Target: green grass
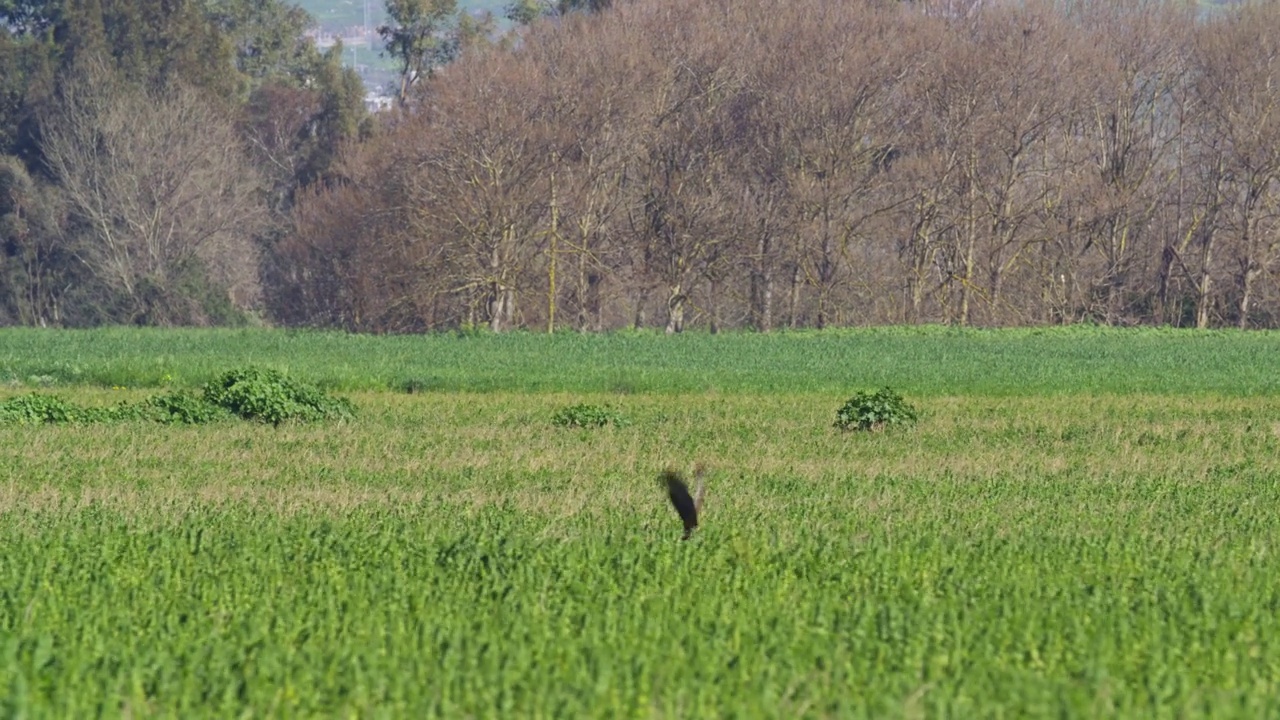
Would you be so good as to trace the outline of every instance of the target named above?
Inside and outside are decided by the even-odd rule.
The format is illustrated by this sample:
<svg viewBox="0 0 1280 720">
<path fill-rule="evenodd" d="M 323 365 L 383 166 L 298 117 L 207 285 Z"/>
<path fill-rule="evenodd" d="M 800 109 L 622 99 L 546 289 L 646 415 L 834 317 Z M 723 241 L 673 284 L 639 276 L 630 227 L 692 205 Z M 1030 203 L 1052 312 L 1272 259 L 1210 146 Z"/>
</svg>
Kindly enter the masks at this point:
<svg viewBox="0 0 1280 720">
<path fill-rule="evenodd" d="M 841 394 L 889 385 L 902 393 L 997 396 L 1121 393 L 1264 395 L 1280 392 L 1280 332 L 1258 332 L 1066 328 L 1015 330 L 968 330 L 939 327 L 758 334 L 683 335 L 625 332 L 601 335 L 519 333 L 382 337 L 278 330 L 166 330 L 119 328 L 73 331 L 12 328 L 0 330 L 0 382 L 30 386 L 91 384 L 107 387 L 198 386 L 230 367 L 256 363 L 295 373 L 337 390 L 427 390 L 656 393 L 750 392 L 755 393 L 827 392 Z"/>
<path fill-rule="evenodd" d="M 348 388 L 356 418 L 342 423 L 180 426 L 133 423 L 3 427 L 0 498 L 0 715 L 11 717 L 1185 717 L 1254 718 L 1280 715 L 1280 407 L 1270 387 L 1274 334 L 1086 331 L 954 331 L 935 328 L 765 336 L 511 336 L 383 338 L 259 331 L 0 332 L 0 364 L 22 377 L 38 364 L 18 347 L 77 362 L 57 392 L 89 408 L 142 400 L 163 375 L 181 387 L 252 360 L 286 366 L 300 378 Z M 889 383 L 921 412 L 914 427 L 871 433 L 838 431 L 830 426 L 852 390 Z M 656 482 L 662 468 L 709 466 L 705 523 L 688 543 Z M 627 422 L 591 428 L 559 427 L 554 418 L 580 405 L 605 408 Z M 433 376 L 435 390 L 412 394 L 377 390 Z M 0 400 L 29 392 L 22 385 L 0 389 Z"/>
</svg>

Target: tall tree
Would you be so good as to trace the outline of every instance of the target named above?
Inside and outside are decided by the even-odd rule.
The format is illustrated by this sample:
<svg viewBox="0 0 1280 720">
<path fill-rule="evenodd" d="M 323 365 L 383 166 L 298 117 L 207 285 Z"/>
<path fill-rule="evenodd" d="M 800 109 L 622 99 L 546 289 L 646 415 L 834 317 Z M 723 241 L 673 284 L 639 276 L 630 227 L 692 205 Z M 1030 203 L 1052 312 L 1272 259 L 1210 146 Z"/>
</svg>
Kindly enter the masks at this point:
<svg viewBox="0 0 1280 720">
<path fill-rule="evenodd" d="M 1240 329 L 1248 326 L 1259 290 L 1259 280 L 1274 271 L 1280 239 L 1280 105 L 1275 89 L 1280 87 L 1280 9 L 1273 5 L 1248 6 L 1238 14 L 1198 30 L 1196 48 L 1196 90 L 1201 99 L 1201 120 L 1204 130 L 1204 160 L 1221 169 L 1222 211 L 1220 217 L 1223 236 L 1231 242 L 1224 249 L 1232 265 L 1227 274 L 1233 283 L 1227 296 L 1234 300 L 1230 311 Z M 1207 325 L 1206 313 L 1198 313 L 1199 326 Z"/>
<path fill-rule="evenodd" d="M 245 79 L 250 88 L 269 80 L 303 82 L 312 75 L 319 58 L 315 42 L 304 33 L 315 23 L 314 18 L 301 7 L 281 0 L 205 0 L 205 13 L 217 29 L 229 42 L 233 51 L 235 68 Z"/>
<path fill-rule="evenodd" d="M 378 31 L 385 43 L 386 53 L 397 61 L 400 67 L 400 86 L 398 96 L 401 103 L 407 102 L 411 87 L 420 81 L 431 77 L 436 68 L 451 61 L 458 51 L 458 35 L 453 32 L 457 26 L 457 0 L 386 0 L 386 11 L 392 22 L 379 27 Z"/>
<path fill-rule="evenodd" d="M 431 129 L 438 143 L 432 146 L 418 180 L 426 219 L 448 233 L 465 274 L 457 284 L 480 302 L 483 317 L 493 331 L 512 328 L 518 316 L 518 298 L 547 237 L 541 230 L 543 216 L 549 207 L 545 186 L 554 158 L 547 146 L 540 95 L 535 89 L 536 69 L 524 65 L 513 69 L 493 56 L 472 66 L 466 76 L 440 89 L 441 96 L 455 111 L 433 114 Z"/>
<path fill-rule="evenodd" d="M 0 156 L 0 324 L 57 325 L 64 321 L 60 297 L 67 284 L 76 281 L 73 259 L 58 239 L 59 218 L 55 192 L 30 175 L 21 159 L 11 156 Z"/>
<path fill-rule="evenodd" d="M 247 164 L 229 120 L 193 90 L 181 85 L 147 91 L 123 81 L 104 63 L 86 67 L 61 87 L 56 106 L 43 118 L 44 156 L 50 173 L 62 188 L 69 210 L 76 254 L 103 289 L 102 303 L 113 308 L 116 321 L 152 324 L 205 322 L 226 306 L 247 307 L 258 295 L 252 238 L 264 216 L 257 173 Z"/>
</svg>

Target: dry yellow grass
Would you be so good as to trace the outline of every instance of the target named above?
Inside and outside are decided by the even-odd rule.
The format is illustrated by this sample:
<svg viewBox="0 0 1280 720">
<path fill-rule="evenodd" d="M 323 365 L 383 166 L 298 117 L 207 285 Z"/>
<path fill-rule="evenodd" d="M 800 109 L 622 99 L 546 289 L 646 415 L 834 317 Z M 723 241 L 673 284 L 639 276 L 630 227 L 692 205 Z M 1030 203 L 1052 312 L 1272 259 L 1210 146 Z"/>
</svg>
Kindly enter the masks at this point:
<svg viewBox="0 0 1280 720">
<path fill-rule="evenodd" d="M 781 502 L 908 520 L 920 507 L 903 507 L 901 482 L 934 483 L 949 489 L 1023 477 L 1030 488 L 1048 483 L 1099 484 L 1119 489 L 1137 480 L 1182 485 L 1221 481 L 1235 469 L 1265 475 L 1280 472 L 1280 416 L 1267 399 L 1143 396 L 990 399 L 948 396 L 917 402 L 923 416 L 915 429 L 872 434 L 842 433 L 830 427 L 837 401 L 827 396 L 722 395 L 654 396 L 494 393 L 444 393 L 415 395 L 359 394 L 360 419 L 349 423 L 275 428 L 239 422 L 194 428 L 141 425 L 8 427 L 7 457 L 0 462 L 0 513 L 9 514 L 100 504 L 126 511 L 173 511 L 193 505 L 247 504 L 283 513 L 305 510 L 340 513 L 367 504 L 404 508 L 426 502 L 470 508 L 499 503 L 554 517 L 622 511 L 649 517 L 664 511 L 652 480 L 668 464 L 689 468 L 698 459 L 710 466 L 708 515 L 748 516 Z M 627 427 L 581 430 L 556 428 L 548 421 L 555 409 L 577 402 L 607 404 L 633 421 Z M 80 391 L 74 397 L 87 404 L 136 395 L 130 392 Z"/>
</svg>

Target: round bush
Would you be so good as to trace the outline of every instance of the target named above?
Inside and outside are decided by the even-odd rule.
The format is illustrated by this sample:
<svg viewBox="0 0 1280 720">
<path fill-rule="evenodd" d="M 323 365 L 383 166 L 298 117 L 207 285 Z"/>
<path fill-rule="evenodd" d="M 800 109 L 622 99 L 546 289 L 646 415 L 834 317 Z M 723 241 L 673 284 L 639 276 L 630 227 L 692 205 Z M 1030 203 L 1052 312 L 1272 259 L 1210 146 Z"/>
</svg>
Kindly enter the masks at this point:
<svg viewBox="0 0 1280 720">
<path fill-rule="evenodd" d="M 876 392 L 860 391 L 856 393 L 838 410 L 834 426 L 842 430 L 877 430 L 890 425 L 915 423 L 918 418 L 917 410 L 890 388 L 886 387 Z"/>
</svg>

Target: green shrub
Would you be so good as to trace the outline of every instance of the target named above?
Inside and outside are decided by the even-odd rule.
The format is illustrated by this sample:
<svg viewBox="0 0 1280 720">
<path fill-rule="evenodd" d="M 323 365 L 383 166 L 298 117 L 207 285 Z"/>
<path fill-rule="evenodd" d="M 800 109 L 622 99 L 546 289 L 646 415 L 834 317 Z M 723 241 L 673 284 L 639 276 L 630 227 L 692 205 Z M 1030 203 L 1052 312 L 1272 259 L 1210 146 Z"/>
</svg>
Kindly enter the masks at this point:
<svg viewBox="0 0 1280 720">
<path fill-rule="evenodd" d="M 0 404 L 0 422 L 11 424 L 35 424 L 54 423 L 61 424 L 81 421 L 85 414 L 84 409 L 57 396 L 34 393 L 9 399 Z"/>
<path fill-rule="evenodd" d="M 165 424 L 204 424 L 234 417 L 278 424 L 287 421 L 308 421 L 350 417 L 355 413 L 352 405 L 347 399 L 330 397 L 316 386 L 289 378 L 277 371 L 250 367 L 229 371 L 208 384 L 200 391 L 178 391 L 151 397 L 139 403 L 125 403 L 103 408 L 85 408 L 56 396 L 34 393 L 0 402 L 0 423 L 29 424 L 101 423 L 143 420 Z"/>
<path fill-rule="evenodd" d="M 889 425 L 902 424 L 912 424 L 919 418 L 916 409 L 890 388 L 886 387 L 876 392 L 864 391 L 857 392 L 838 410 L 834 426 L 842 430 L 877 430 Z"/>
<path fill-rule="evenodd" d="M 353 415 L 353 407 L 348 400 L 329 396 L 317 386 L 292 379 L 277 370 L 253 367 L 247 367 L 229 371 L 204 386 L 203 397 L 208 403 L 218 406 L 244 419 L 268 422 L 275 425 L 292 420 L 303 422 L 334 418 L 345 418 Z"/>
<path fill-rule="evenodd" d="M 104 423 L 129 421 L 147 419 L 147 415 L 144 408 L 139 404 L 121 403 L 115 406 L 102 407 L 78 408 L 77 422 L 86 423 Z"/>
<path fill-rule="evenodd" d="M 206 424 L 230 418 L 233 416 L 224 408 L 205 399 L 203 395 L 188 391 L 179 391 L 149 398 L 140 405 L 141 415 L 152 421 L 167 424 Z"/>
<path fill-rule="evenodd" d="M 553 424 L 562 427 L 602 427 L 609 424 L 617 426 L 623 426 L 629 424 L 625 417 L 611 408 L 584 403 L 566 407 L 559 410 L 552 417 Z"/>
</svg>

